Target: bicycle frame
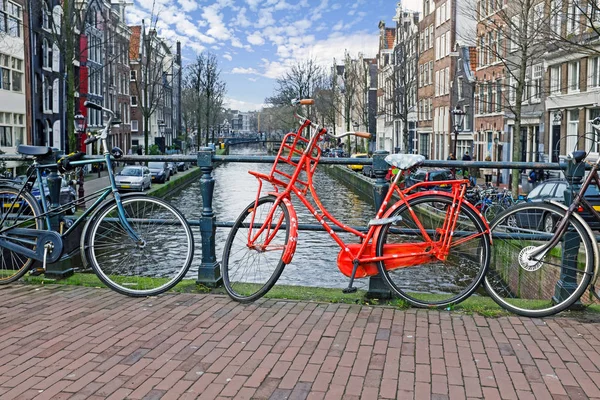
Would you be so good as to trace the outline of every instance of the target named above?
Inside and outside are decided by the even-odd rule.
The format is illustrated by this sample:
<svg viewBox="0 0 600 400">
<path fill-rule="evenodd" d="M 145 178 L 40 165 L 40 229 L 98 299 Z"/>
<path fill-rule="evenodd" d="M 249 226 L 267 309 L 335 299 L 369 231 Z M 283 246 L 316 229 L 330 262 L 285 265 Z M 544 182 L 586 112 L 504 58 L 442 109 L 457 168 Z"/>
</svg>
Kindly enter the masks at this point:
<svg viewBox="0 0 600 400">
<path fill-rule="evenodd" d="M 600 221 L 600 215 L 584 197 L 585 193 L 593 181 L 600 188 L 600 178 L 598 175 L 599 164 L 600 159 L 592 164 L 592 168 L 587 177 L 583 182 L 578 193 L 577 193 L 570 206 L 565 210 L 565 214 L 557 226 L 552 238 L 548 243 L 533 250 L 529 256 L 531 258 L 543 257 L 550 249 L 557 245 L 565 231 L 571 218 L 578 218 L 587 229 L 592 239 L 592 243 L 596 243 L 595 237 L 591 232 L 589 226 L 577 212 L 581 205 L 598 221 Z M 598 279 L 600 266 L 597 258 L 595 262 L 594 274 L 589 286 L 593 289 Z M 560 207 L 564 208 L 563 204 L 552 202 L 551 203 Z M 580 165 L 584 166 L 583 161 Z M 593 292 L 597 297 L 597 293 Z"/>
<path fill-rule="evenodd" d="M 485 221 L 478 210 L 464 199 L 469 180 L 450 180 L 430 182 L 421 182 L 407 189 L 400 189 L 398 183 L 401 173 L 397 174 L 375 216 L 375 221 L 386 218 L 399 207 L 415 198 L 434 193 L 451 198 L 454 206 L 447 209 L 441 236 L 435 243 L 412 209 L 408 210 L 425 242 L 419 243 L 387 244 L 383 256 L 376 256 L 377 239 L 383 225 L 371 224 L 365 234 L 337 220 L 322 204 L 314 188 L 312 179 L 322 152 L 317 144 L 319 138 L 327 133 L 326 129 L 322 128 L 308 140 L 301 137 L 303 130 L 312 123 L 305 118 L 297 133 L 291 133 L 285 136 L 270 175 L 250 171 L 260 181 L 255 202 L 259 200 L 263 180 L 271 183 L 276 191 L 268 193 L 276 196 L 276 200 L 263 225 L 253 233 L 254 221 L 253 217 L 248 232 L 248 246 L 252 247 L 263 232 L 267 231 L 267 238 L 260 248 L 265 251 L 274 235 L 271 230 L 277 231 L 284 221 L 282 216 L 277 222 L 272 221 L 276 207 L 283 202 L 290 213 L 291 221 L 290 237 L 283 258 L 284 263 L 289 263 L 294 255 L 298 234 L 296 214 L 290 200 L 293 192 L 329 234 L 342 250 L 338 258 L 338 266 L 341 272 L 351 277 L 356 262 L 360 265 L 355 274 L 356 279 L 378 274 L 377 262 L 385 262 L 386 268 L 390 269 L 417 265 L 437 258 L 444 259 L 448 254 L 461 207 L 466 204 Z M 295 146 L 300 141 L 306 142 L 306 148 L 297 163 L 290 161 L 293 150 L 287 160 L 296 167 L 294 173 L 290 175 L 277 170 L 277 162 L 283 158 L 282 152 L 286 147 Z M 360 238 L 361 243 L 346 244 L 332 229 L 330 223 Z M 432 191 L 409 193 L 416 189 L 447 184 L 452 192 Z M 489 234 L 489 227 L 486 222 L 486 231 L 456 240 L 451 245 L 457 245 L 481 235 Z M 394 193 L 400 198 L 393 206 L 388 208 Z M 287 183 L 275 177 L 275 171 L 289 179 Z M 312 206 L 305 194 L 308 190 L 317 207 Z M 299 181 L 299 176 L 302 171 L 306 172 L 306 181 Z M 290 146 L 285 145 L 290 137 L 295 137 Z M 296 187 L 298 182 L 303 188 Z"/>
<path fill-rule="evenodd" d="M 115 183 L 112 160 L 106 141 L 113 115 L 112 111 L 102 108 L 102 110 L 109 112 L 110 116 L 109 120 L 99 137 L 101 139 L 104 150 L 104 159 L 85 160 L 73 161 L 69 164 L 75 167 L 98 163 L 106 163 L 110 185 L 91 194 L 83 198 L 83 200 L 98 197 L 96 201 L 80 216 L 74 220 L 73 224 L 63 233 L 61 231 L 61 237 L 65 237 L 75 230 L 87 217 L 91 215 L 104 200 L 111 194 L 116 201 L 118 218 L 123 227 L 131 238 L 138 244 L 143 244 L 143 240 L 136 233 L 127 220 L 121 200 L 121 194 L 119 193 Z M 32 186 L 38 180 L 41 196 L 40 200 L 42 208 L 42 214 L 36 218 L 44 217 L 45 230 L 51 230 L 51 226 L 50 215 L 62 212 L 74 203 L 82 201 L 78 199 L 54 209 L 50 209 L 45 197 L 45 188 L 42 176 L 42 170 L 47 169 L 56 171 L 58 168 L 58 163 L 46 164 L 40 164 L 35 161 L 30 168 L 32 170 L 28 175 L 26 180 L 19 191 L 19 195 L 15 197 L 13 204 L 26 188 L 35 170 L 36 179 L 31 181 Z M 0 234 L 19 225 L 17 225 L 0 229 Z M 24 220 L 22 224 L 34 220 L 36 217 L 31 217 Z M 7 216 L 6 214 L 0 222 L 0 226 L 2 226 Z"/>
</svg>

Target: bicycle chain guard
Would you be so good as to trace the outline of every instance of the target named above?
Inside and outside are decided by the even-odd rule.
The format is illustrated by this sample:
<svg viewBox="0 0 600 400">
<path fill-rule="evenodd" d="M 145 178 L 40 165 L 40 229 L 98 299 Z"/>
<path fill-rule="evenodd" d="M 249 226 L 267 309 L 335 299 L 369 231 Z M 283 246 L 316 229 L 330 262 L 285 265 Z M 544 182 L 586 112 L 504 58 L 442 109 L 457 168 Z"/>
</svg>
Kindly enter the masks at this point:
<svg viewBox="0 0 600 400">
<path fill-rule="evenodd" d="M 63 242 L 61 237 L 57 232 L 23 228 L 14 228 L 6 231 L 0 235 L 0 247 L 13 251 L 26 257 L 44 262 L 44 250 L 47 243 L 52 245 L 52 251 L 46 254 L 46 262 L 51 263 L 56 262 L 61 256 L 63 252 Z M 36 239 L 36 248 L 35 250 L 19 245 L 17 238 L 27 240 Z"/>
</svg>

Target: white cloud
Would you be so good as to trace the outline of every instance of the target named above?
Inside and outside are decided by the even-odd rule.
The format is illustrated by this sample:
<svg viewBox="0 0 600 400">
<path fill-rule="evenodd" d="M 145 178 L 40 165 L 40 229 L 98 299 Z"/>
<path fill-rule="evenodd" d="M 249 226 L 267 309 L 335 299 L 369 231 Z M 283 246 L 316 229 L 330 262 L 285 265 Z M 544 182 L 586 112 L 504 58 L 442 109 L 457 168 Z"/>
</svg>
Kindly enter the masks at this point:
<svg viewBox="0 0 600 400">
<path fill-rule="evenodd" d="M 259 73 L 256 69 L 252 68 L 244 68 L 236 67 L 232 69 L 231 73 L 234 74 L 254 74 L 258 75 Z"/>
<path fill-rule="evenodd" d="M 236 18 L 232 21 L 232 25 L 235 26 L 245 28 L 245 27 L 249 27 L 251 24 L 246 15 L 246 8 L 241 8 L 237 13 L 237 14 Z"/>
<path fill-rule="evenodd" d="M 259 110 L 266 105 L 263 103 L 259 103 L 249 102 L 241 100 L 230 98 L 224 98 L 224 106 L 235 110 L 244 111 L 252 111 Z"/>
<path fill-rule="evenodd" d="M 233 57 L 228 53 L 225 53 L 223 56 L 223 58 L 227 59 L 228 61 L 232 61 Z"/>
<path fill-rule="evenodd" d="M 209 27 L 207 34 L 219 40 L 226 40 L 230 38 L 231 32 L 227 28 L 223 22 L 223 15 L 219 13 L 219 8 L 218 3 L 208 7 L 205 7 L 202 16 L 208 23 Z"/>
<path fill-rule="evenodd" d="M 178 0 L 179 5 L 180 5 L 183 10 L 183 11 L 188 12 L 196 10 L 198 6 L 197 2 L 193 0 Z"/>
<path fill-rule="evenodd" d="M 253 34 L 249 35 L 248 34 L 247 41 L 251 44 L 256 46 L 260 46 L 264 44 L 265 42 L 259 32 L 254 32 Z"/>
</svg>

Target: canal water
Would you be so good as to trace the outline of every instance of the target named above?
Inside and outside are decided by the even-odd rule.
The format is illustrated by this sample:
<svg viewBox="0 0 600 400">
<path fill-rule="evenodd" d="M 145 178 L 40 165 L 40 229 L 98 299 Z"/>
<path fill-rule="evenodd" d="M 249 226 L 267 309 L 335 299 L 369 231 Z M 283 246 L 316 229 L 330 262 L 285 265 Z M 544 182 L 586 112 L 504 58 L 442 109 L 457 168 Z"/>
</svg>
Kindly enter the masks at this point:
<svg viewBox="0 0 600 400">
<path fill-rule="evenodd" d="M 346 287 L 349 279 L 339 271 L 336 262 L 339 247 L 326 232 L 300 231 L 297 248 L 292 262 L 286 266 L 278 282 L 284 284 L 336 288 Z M 218 222 L 233 222 L 244 208 L 254 200 L 258 186 L 258 180 L 246 171 L 252 170 L 268 174 L 272 164 L 250 163 L 222 163 L 214 169 L 215 186 L 213 206 Z M 323 169 L 330 166 L 320 165 L 314 177 L 315 188 L 323 205 L 337 218 L 345 224 L 356 226 L 365 226 L 375 213 L 374 205 L 367 199 L 360 196 L 341 183 L 329 176 Z M 200 186 L 199 182 L 195 182 L 169 199 L 184 213 L 187 219 L 199 219 L 202 205 Z M 226 228 L 218 228 L 216 235 L 216 253 L 219 262 L 222 256 L 223 247 L 230 230 Z M 300 223 L 316 224 L 317 222 L 297 199 L 294 204 Z M 197 269 L 201 261 L 200 235 L 196 234 L 196 251 L 192 268 L 188 274 L 188 279 L 197 276 Z M 230 154 L 247 155 L 267 155 L 261 148 L 242 147 L 237 149 L 233 147 Z M 343 240 L 350 243 L 359 243 L 352 234 L 340 234 Z M 356 280 L 356 287 L 367 288 L 368 279 Z M 273 188 L 263 186 L 263 192 Z"/>
</svg>

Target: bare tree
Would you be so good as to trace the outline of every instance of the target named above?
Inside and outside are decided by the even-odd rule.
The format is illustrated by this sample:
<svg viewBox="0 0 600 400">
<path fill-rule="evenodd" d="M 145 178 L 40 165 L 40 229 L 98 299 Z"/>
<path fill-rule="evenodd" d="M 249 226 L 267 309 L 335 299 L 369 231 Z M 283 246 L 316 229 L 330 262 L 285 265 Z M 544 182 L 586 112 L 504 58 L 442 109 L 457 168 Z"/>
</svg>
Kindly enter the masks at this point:
<svg viewBox="0 0 600 400">
<path fill-rule="evenodd" d="M 504 76 L 502 105 L 514 122 L 514 137 L 517 138 L 521 131 L 523 106 L 528 104 L 531 96 L 540 96 L 541 86 L 533 88 L 531 78 L 534 64 L 539 63 L 546 51 L 544 39 L 547 22 L 547 16 L 544 12 L 544 1 L 532 0 L 512 0 L 502 6 L 503 2 L 478 2 L 476 9 L 465 7 L 458 11 L 466 14 L 471 18 L 476 18 L 478 23 L 478 37 L 461 37 L 462 42 L 477 46 L 479 59 L 478 66 L 497 63 L 503 66 Z M 522 161 L 522 155 L 521 140 L 513 139 L 512 157 L 513 161 Z M 512 187 L 513 195 L 517 195 L 518 191 L 520 174 L 520 170 L 512 170 Z"/>
<path fill-rule="evenodd" d="M 219 119 L 223 117 L 223 102 L 226 91 L 226 86 L 220 76 L 220 72 L 217 59 L 215 55 L 208 53 L 201 53 L 193 64 L 189 65 L 187 70 L 186 87 L 191 90 L 187 93 L 196 104 L 195 119 L 196 127 L 199 136 L 203 125 L 205 129 L 205 143 L 209 144 L 209 135 L 212 127 L 212 139 L 214 143 L 214 128 L 218 123 Z"/>
<path fill-rule="evenodd" d="M 142 101 L 137 105 L 143 117 L 144 145 L 145 153 L 149 155 L 149 148 L 150 120 L 152 116 L 159 108 L 164 106 L 165 99 L 169 96 L 166 89 L 168 63 L 174 61 L 169 59 L 171 54 L 170 50 L 162 40 L 158 37 L 156 29 L 157 17 L 152 12 L 150 23 L 150 28 L 147 32 L 144 19 L 142 22 L 140 37 L 141 52 L 136 62 L 139 69 L 135 76 L 134 82 L 136 94 L 141 95 Z"/>
</svg>

